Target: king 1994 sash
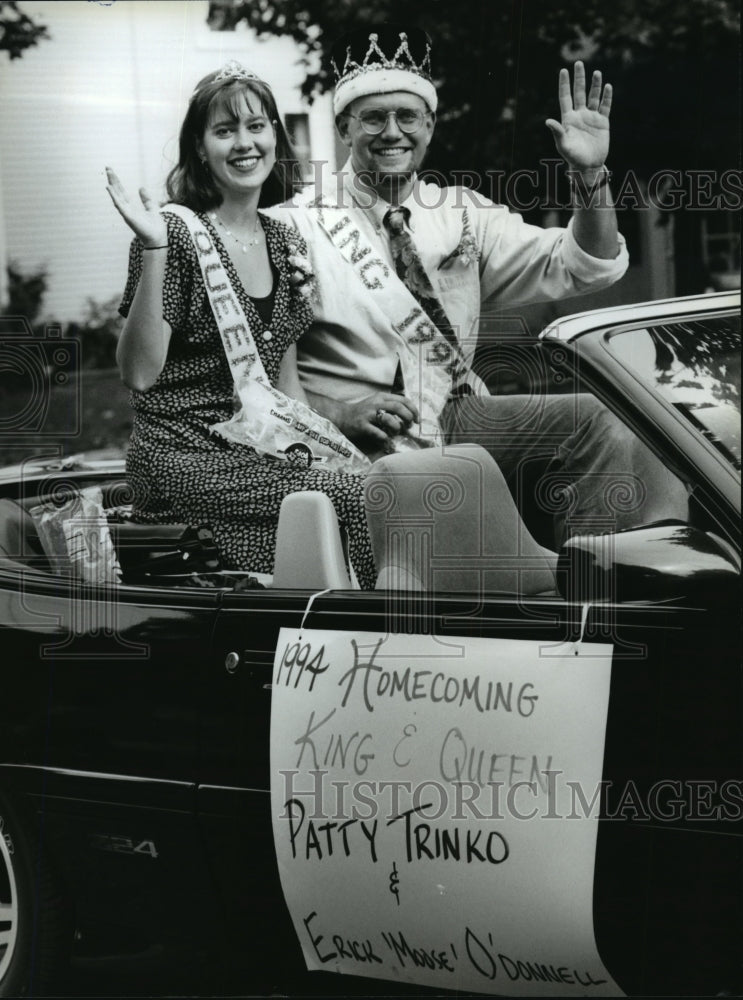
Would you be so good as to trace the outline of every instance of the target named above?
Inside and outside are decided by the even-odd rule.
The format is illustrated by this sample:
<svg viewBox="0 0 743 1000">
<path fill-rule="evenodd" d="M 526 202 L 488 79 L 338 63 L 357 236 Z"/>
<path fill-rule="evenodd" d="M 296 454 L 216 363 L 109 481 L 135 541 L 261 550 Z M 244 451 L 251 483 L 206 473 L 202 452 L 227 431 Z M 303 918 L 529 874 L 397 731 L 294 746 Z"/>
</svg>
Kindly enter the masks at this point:
<svg viewBox="0 0 743 1000">
<path fill-rule="evenodd" d="M 469 370 L 460 353 L 455 351 L 400 278 L 378 254 L 347 210 L 337 205 L 331 196 L 321 195 L 304 201 L 301 195 L 295 200 L 309 211 L 314 213 L 320 227 L 356 274 L 387 318 L 399 341 L 399 357 L 405 392 L 418 405 L 422 437 L 431 443 L 441 443 L 439 417 L 454 387 L 466 381 L 477 394 L 487 394 L 487 390 L 479 378 Z"/>
</svg>

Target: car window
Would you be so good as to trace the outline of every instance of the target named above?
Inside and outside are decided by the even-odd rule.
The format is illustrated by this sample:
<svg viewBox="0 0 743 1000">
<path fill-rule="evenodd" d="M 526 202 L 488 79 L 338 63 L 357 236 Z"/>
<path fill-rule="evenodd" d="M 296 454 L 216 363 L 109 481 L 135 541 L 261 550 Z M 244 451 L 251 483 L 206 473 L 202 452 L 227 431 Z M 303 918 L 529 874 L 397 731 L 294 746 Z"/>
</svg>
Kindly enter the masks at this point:
<svg viewBox="0 0 743 1000">
<path fill-rule="evenodd" d="M 614 333 L 608 339 L 607 344 L 610 351 L 639 377 L 654 388 L 706 436 L 736 468 L 740 469 L 741 451 L 741 403 L 740 315 L 691 319 Z"/>
</svg>

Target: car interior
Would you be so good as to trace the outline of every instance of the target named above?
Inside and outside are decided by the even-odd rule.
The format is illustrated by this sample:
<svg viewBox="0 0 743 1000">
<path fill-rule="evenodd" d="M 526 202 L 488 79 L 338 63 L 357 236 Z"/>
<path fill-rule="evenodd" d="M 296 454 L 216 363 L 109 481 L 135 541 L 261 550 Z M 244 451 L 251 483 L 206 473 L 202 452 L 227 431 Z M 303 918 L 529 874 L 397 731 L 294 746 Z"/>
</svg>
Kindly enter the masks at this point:
<svg viewBox="0 0 743 1000">
<path fill-rule="evenodd" d="M 522 463 L 516 484 L 507 485 L 497 465 L 480 445 L 449 445 L 443 460 L 437 449 L 398 453 L 377 460 L 367 478 L 366 513 L 378 575 L 375 589 L 383 590 L 487 593 L 516 596 L 557 597 L 556 576 L 558 557 L 553 540 L 553 514 L 545 494 L 550 455 Z M 348 558 L 346 540 L 330 499 L 322 493 L 300 492 L 286 496 L 280 512 L 273 574 L 228 570 L 222 566 L 208 525 L 138 524 L 131 517 L 131 490 L 122 478 L 97 479 L 90 477 L 41 480 L 35 495 L 0 499 L 0 565 L 10 559 L 15 568 L 53 576 L 61 566 L 39 526 L 36 507 L 63 506 L 95 485 L 100 487 L 97 511 L 115 552 L 116 575 L 107 582 L 139 586 L 236 590 L 257 588 L 319 590 L 352 590 L 359 586 Z M 709 531 L 716 526 L 690 511 L 688 520 Z M 60 572 L 74 579 L 77 567 L 68 562 Z"/>
<path fill-rule="evenodd" d="M 198 586 L 233 589 L 237 583 L 251 580 L 253 586 L 295 587 L 320 585 L 339 588 L 352 586 L 345 564 L 338 520 L 329 500 L 321 494 L 304 494 L 298 505 L 295 501 L 286 526 L 280 533 L 286 552 L 280 559 L 281 547 L 277 545 L 277 566 L 280 571 L 271 578 L 264 574 L 235 573 L 223 569 L 208 527 L 191 528 L 182 524 L 143 525 L 128 519 L 127 505 L 111 505 L 112 498 L 120 499 L 127 488 L 126 482 L 116 480 L 103 484 L 103 508 L 121 572 L 121 584 L 184 587 Z M 47 575 L 55 573 L 51 554 L 46 550 L 31 511 L 49 502 L 46 496 L 36 495 L 20 499 L 0 498 L 0 559 L 10 560 L 20 568 Z M 74 494 L 68 490 L 56 500 L 74 500 Z M 312 572 L 303 574 L 301 565 L 306 561 Z M 302 546 L 296 544 L 297 531 L 301 532 Z M 308 583 L 300 583 L 306 576 Z"/>
<path fill-rule="evenodd" d="M 462 591 L 477 590 L 505 593 L 554 594 L 554 570 L 558 555 L 537 542 L 522 520 L 499 468 L 478 445 L 459 445 L 448 449 L 444 459 L 433 450 L 389 456 L 378 461 L 368 479 L 366 511 L 378 573 L 377 589 Z M 97 520 L 103 520 L 118 561 L 116 580 L 124 584 L 235 589 L 258 586 L 309 589 L 354 589 L 359 586 L 348 560 L 343 532 L 330 499 L 323 493 L 305 491 L 286 496 L 280 513 L 273 575 L 224 570 L 208 525 L 192 527 L 181 524 L 139 524 L 131 520 L 126 482 L 115 479 L 101 485 Z M 62 488 L 53 485 L 39 495 L 0 499 L 0 557 L 35 573 L 76 576 L 76 563 L 61 562 L 50 548 L 49 535 L 40 529 L 38 511 L 73 506 L 90 492 L 90 481 L 81 481 L 77 494 L 69 478 Z M 81 514 L 82 504 L 76 514 L 83 523 L 90 514 Z"/>
</svg>

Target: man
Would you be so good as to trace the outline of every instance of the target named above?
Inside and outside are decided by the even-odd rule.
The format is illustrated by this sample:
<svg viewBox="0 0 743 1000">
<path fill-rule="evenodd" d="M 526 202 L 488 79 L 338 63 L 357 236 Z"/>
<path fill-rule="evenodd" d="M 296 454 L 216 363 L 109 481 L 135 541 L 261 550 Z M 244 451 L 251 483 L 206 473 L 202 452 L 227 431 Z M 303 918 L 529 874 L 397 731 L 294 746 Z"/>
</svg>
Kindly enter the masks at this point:
<svg viewBox="0 0 743 1000">
<path fill-rule="evenodd" d="M 568 70 L 561 70 L 559 84 L 560 121 L 546 121 L 576 184 L 592 196 L 578 200 L 568 229 L 545 229 L 525 224 L 520 216 L 463 187 L 442 188 L 422 182 L 417 176 L 434 132 L 437 95 L 430 73 L 430 40 L 419 30 L 387 25 L 351 34 L 333 50 L 337 79 L 334 101 L 337 129 L 351 156 L 340 172 L 276 211 L 294 224 L 310 248 L 318 285 L 314 327 L 298 346 L 299 373 L 311 404 L 370 454 L 406 434 L 420 440 L 477 441 L 488 449 L 508 477 L 530 452 L 519 440 L 523 397 L 492 397 L 472 369 L 481 302 L 489 299 L 500 308 L 547 299 L 556 299 L 606 287 L 622 276 L 629 261 L 608 190 L 610 88 L 595 71 L 587 93 L 583 63 L 575 64 L 572 94 Z M 555 441 L 555 462 L 569 477 L 573 494 L 563 507 L 578 516 L 605 515 L 604 495 L 606 463 L 637 478 L 658 476 L 660 494 L 667 494 L 666 472 L 594 399 L 583 397 L 578 419 L 573 398 L 544 397 L 537 425 L 528 428 L 531 442 Z M 643 512 L 617 512 L 617 527 L 656 516 L 650 489 L 646 489 Z"/>
</svg>

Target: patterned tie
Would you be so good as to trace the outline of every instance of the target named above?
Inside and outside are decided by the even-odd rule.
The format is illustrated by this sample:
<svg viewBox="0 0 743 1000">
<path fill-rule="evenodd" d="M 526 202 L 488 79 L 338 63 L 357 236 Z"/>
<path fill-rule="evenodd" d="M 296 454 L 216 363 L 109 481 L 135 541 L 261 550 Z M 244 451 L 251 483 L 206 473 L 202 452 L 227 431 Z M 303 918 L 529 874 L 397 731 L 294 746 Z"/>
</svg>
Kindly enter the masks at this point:
<svg viewBox="0 0 743 1000">
<path fill-rule="evenodd" d="M 424 310 L 432 322 L 446 340 L 450 348 L 446 369 L 452 375 L 455 385 L 460 377 L 466 373 L 467 369 L 459 342 L 419 256 L 411 236 L 406 227 L 409 223 L 410 209 L 401 206 L 388 209 L 383 218 L 383 224 L 390 235 L 390 246 L 397 274 Z M 452 390 L 454 394 L 472 391 L 466 383 Z M 445 351 L 445 345 L 439 345 Z"/>
</svg>

